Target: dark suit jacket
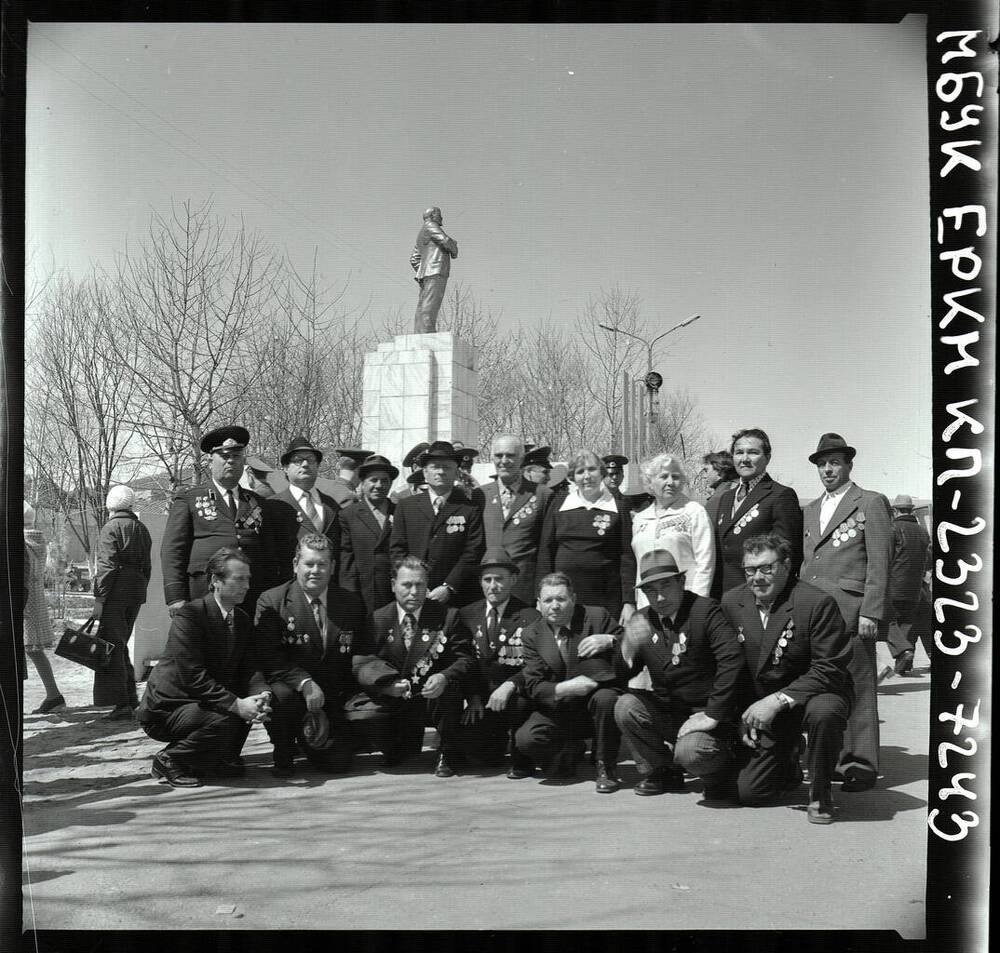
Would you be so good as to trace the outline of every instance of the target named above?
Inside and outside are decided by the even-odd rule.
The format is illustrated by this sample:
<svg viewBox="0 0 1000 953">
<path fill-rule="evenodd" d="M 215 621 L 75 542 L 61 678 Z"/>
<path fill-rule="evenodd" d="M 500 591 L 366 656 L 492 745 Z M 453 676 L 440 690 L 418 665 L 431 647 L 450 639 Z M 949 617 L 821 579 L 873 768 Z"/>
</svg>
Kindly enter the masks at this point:
<svg viewBox="0 0 1000 953">
<path fill-rule="evenodd" d="M 665 628 L 655 610 L 648 606 L 639 611 L 650 624 L 656 639 L 642 644 L 631 666 L 626 666 L 625 677 L 631 678 L 648 665 L 653 692 L 663 700 L 679 699 L 692 708 L 703 708 L 707 715 L 720 721 L 731 721 L 735 719 L 745 676 L 744 654 L 735 632 L 715 600 L 687 592 L 671 628 Z M 685 646 L 685 651 L 673 654 L 674 644 Z M 679 642 L 681 633 L 685 636 L 684 643 Z"/>
<path fill-rule="evenodd" d="M 367 502 L 362 500 L 342 508 L 339 515 L 341 551 L 339 573 L 340 585 L 345 589 L 360 593 L 369 614 L 393 600 L 391 585 L 391 561 L 389 548 L 396 505 L 388 501 L 388 518 L 381 528 Z"/>
<path fill-rule="evenodd" d="M 889 592 L 893 537 L 890 508 L 885 496 L 853 485 L 844 495 L 822 534 L 819 530 L 819 517 L 822 498 L 812 501 L 805 509 L 803 579 L 834 597 L 851 634 L 858 631 L 860 615 L 879 620 L 884 630 L 893 616 Z"/>
<path fill-rule="evenodd" d="M 584 660 L 577 657 L 579 642 L 586 636 L 598 633 L 620 634 L 622 629 L 604 608 L 576 604 L 568 627 L 574 636 L 570 641 L 568 665 L 564 663 L 558 645 L 549 625 L 540 618 L 522 630 L 522 641 L 525 664 L 523 671 L 525 693 L 540 709 L 552 711 L 564 705 L 581 703 L 580 697 L 556 699 L 555 688 L 558 683 L 582 674 L 596 679 L 602 687 L 609 685 L 620 686 L 623 680 L 616 670 L 614 659 L 617 649 L 610 649 Z"/>
<path fill-rule="evenodd" d="M 811 584 L 793 580 L 771 608 L 766 631 L 762 625 L 753 593 L 745 586 L 727 592 L 722 601 L 722 609 L 742 644 L 746 659 L 748 679 L 748 703 L 780 690 L 787 694 L 798 704 L 803 704 L 816 694 L 831 692 L 852 700 L 853 688 L 847 667 L 853 650 L 842 618 L 834 600 Z M 775 653 L 780 647 L 782 656 L 775 662 Z M 778 643 L 783 637 L 787 644 L 782 648 Z"/>
<path fill-rule="evenodd" d="M 730 488 L 718 496 L 718 503 L 712 510 L 717 559 L 711 594 L 713 598 L 720 599 L 724 593 L 735 587 L 744 585 L 745 577 L 742 568 L 743 542 L 752 536 L 774 532 L 784 537 L 792 546 L 791 565 L 793 575 L 797 574 L 802 560 L 802 534 L 803 516 L 795 490 L 777 483 L 766 474 L 742 502 L 735 515 L 731 512 L 737 488 Z"/>
<path fill-rule="evenodd" d="M 484 533 L 487 548 L 503 547 L 518 566 L 519 572 L 513 594 L 525 602 L 533 602 L 535 597 L 534 584 L 539 543 L 545 514 L 553 492 L 546 486 L 540 485 L 521 477 L 513 487 L 514 497 L 508 516 L 505 520 L 499 497 L 499 485 L 495 479 L 479 488 L 482 500 Z"/>
<path fill-rule="evenodd" d="M 263 499 L 241 486 L 237 488 L 239 497 L 236 519 L 231 518 L 224 500 L 218 500 L 214 483 L 210 482 L 179 492 L 174 498 L 169 511 L 160 550 L 165 600 L 167 604 L 190 599 L 189 576 L 204 574 L 208 562 L 218 549 L 224 546 L 239 546 L 249 558 L 251 566 L 251 594 L 261 590 L 266 575 L 260 535 L 267 529 L 264 525 Z"/>
<path fill-rule="evenodd" d="M 293 496 L 290 489 L 287 488 L 263 501 L 265 519 L 262 541 L 267 567 L 264 588 L 272 588 L 280 583 L 289 581 L 294 576 L 293 561 L 296 547 L 299 539 L 315 533 L 326 536 L 331 542 L 333 568 L 332 581 L 337 580 L 337 566 L 341 549 L 339 515 L 340 507 L 334 499 L 319 491 L 319 496 L 323 506 L 322 526 L 314 526 Z"/>
<path fill-rule="evenodd" d="M 373 613 L 374 642 L 374 658 L 361 664 L 357 672 L 358 682 L 365 688 L 377 688 L 400 677 L 411 678 L 415 668 L 433 646 L 436 633 L 441 632 L 445 639 L 441 651 L 427 672 L 427 676 L 440 672 L 452 683 L 461 683 L 472 667 L 474 659 L 469 635 L 461 621 L 458 610 L 432 601 L 425 602 L 417 618 L 417 632 L 408 652 L 405 648 L 403 635 L 399 625 L 396 600 Z"/>
<path fill-rule="evenodd" d="M 932 556 L 930 540 L 923 526 L 914 515 L 908 513 L 893 518 L 894 545 L 890 576 L 890 590 L 893 603 L 908 607 L 915 605 L 921 594 L 924 570 L 930 565 Z"/>
<path fill-rule="evenodd" d="M 148 530 L 132 511 L 116 511 L 101 530 L 97 545 L 96 574 L 93 591 L 95 598 L 128 605 L 139 605 L 145 603 L 151 571 L 151 539 Z"/>
<path fill-rule="evenodd" d="M 209 594 L 182 607 L 172 618 L 166 648 L 150 675 L 137 715 L 139 721 L 145 723 L 162 720 L 179 706 L 194 703 L 222 712 L 229 711 L 237 699 L 267 689 L 267 683 L 254 667 L 252 653 L 252 627 L 248 616 L 238 607 L 235 611 L 235 634 L 231 635 L 214 596 Z"/>
<path fill-rule="evenodd" d="M 360 596 L 339 589 L 327 594 L 327 638 L 325 647 L 308 598 L 295 579 L 264 592 L 258 599 L 254 638 L 255 657 L 262 674 L 271 682 L 282 681 L 294 692 L 304 680 L 311 677 L 327 696 L 345 696 L 357 690 L 352 669 L 357 661 L 374 654 L 371 630 Z"/>
<path fill-rule="evenodd" d="M 520 692 L 524 685 L 522 654 L 518 644 L 524 628 L 540 618 L 539 610 L 512 595 L 504 609 L 504 613 L 499 620 L 498 640 L 491 643 L 486 632 L 486 621 L 487 604 L 485 598 L 460 609 L 460 616 L 466 630 L 471 633 L 476 662 L 466 682 L 466 692 L 467 696 L 480 695 L 484 701 L 489 694 L 504 681 L 512 681 Z"/>
<path fill-rule="evenodd" d="M 432 590 L 443 583 L 455 589 L 453 603 L 458 606 L 465 605 L 479 598 L 480 592 L 477 580 L 478 564 L 485 548 L 481 511 L 459 490 L 454 488 L 435 517 L 427 490 L 399 501 L 396 506 L 389 552 L 394 559 L 413 554 L 430 564 L 428 588 Z"/>
</svg>

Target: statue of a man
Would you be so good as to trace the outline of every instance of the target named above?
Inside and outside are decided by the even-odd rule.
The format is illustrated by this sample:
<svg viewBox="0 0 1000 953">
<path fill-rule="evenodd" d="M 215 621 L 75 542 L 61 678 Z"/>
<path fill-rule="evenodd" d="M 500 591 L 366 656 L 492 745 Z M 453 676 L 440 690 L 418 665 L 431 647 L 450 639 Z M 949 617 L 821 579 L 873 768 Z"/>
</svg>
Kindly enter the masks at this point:
<svg viewBox="0 0 1000 953">
<path fill-rule="evenodd" d="M 443 218 L 440 208 L 432 207 L 423 212 L 423 222 L 409 261 L 416 273 L 415 279 L 420 287 L 414 327 L 414 333 L 431 333 L 436 331 L 437 316 L 444 298 L 452 258 L 457 258 L 458 244 L 442 230 Z"/>
</svg>

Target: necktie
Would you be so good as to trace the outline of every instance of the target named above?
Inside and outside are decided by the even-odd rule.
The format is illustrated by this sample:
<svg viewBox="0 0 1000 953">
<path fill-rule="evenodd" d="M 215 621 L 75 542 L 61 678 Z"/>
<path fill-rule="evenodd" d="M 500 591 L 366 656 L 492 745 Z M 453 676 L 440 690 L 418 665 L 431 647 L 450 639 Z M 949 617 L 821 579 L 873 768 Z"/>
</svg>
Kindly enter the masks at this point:
<svg viewBox="0 0 1000 953">
<path fill-rule="evenodd" d="M 749 486 L 746 482 L 740 481 L 734 497 L 733 514 L 737 511 L 741 504 L 748 494 Z"/>
<path fill-rule="evenodd" d="M 229 611 L 225 617 L 225 622 L 230 636 L 233 636 L 235 634 L 234 627 L 234 615 L 233 611 Z"/>
<path fill-rule="evenodd" d="M 510 514 L 510 509 L 513 499 L 513 495 L 511 491 L 507 486 L 501 484 L 500 493 L 500 499 L 503 516 L 505 520 Z"/>
<path fill-rule="evenodd" d="M 232 518 L 235 521 L 237 513 L 237 507 L 234 498 L 233 492 L 231 489 L 226 491 L 227 504 Z"/>
<path fill-rule="evenodd" d="M 557 637 L 557 645 L 567 671 L 569 667 L 569 640 L 570 634 L 569 630 L 564 627 L 559 630 Z"/>
<path fill-rule="evenodd" d="M 497 642 L 499 631 L 499 626 L 496 607 L 490 606 L 487 613 L 487 624 L 486 628 L 488 641 L 493 645 Z"/>
<path fill-rule="evenodd" d="M 317 627 L 320 633 L 324 649 L 326 648 L 326 630 L 322 601 L 317 597 L 311 600 L 311 604 Z"/>
<path fill-rule="evenodd" d="M 443 503 L 443 497 L 437 495 L 433 497 L 432 504 L 433 510 L 435 515 L 439 514 L 441 507 Z"/>
<path fill-rule="evenodd" d="M 412 642 L 415 632 L 416 619 L 412 613 L 405 613 L 403 620 L 402 627 L 404 642 L 404 648 L 408 651 Z"/>
<path fill-rule="evenodd" d="M 384 528 L 386 520 L 386 514 L 378 507 L 374 507 L 372 510 L 374 516 L 380 527 Z"/>
<path fill-rule="evenodd" d="M 313 523 L 314 527 L 318 525 L 318 514 L 312 499 L 311 494 L 306 494 L 303 498 L 303 509 L 309 520 Z"/>
</svg>

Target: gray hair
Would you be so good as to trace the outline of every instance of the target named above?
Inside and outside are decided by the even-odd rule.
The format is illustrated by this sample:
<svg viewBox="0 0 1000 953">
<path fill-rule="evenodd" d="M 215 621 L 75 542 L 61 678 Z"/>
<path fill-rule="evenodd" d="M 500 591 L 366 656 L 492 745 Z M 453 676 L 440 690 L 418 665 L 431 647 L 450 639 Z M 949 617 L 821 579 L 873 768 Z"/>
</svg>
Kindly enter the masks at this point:
<svg viewBox="0 0 1000 953">
<path fill-rule="evenodd" d="M 131 510 L 135 502 L 135 493 L 131 488 L 125 485 L 117 485 L 110 488 L 107 495 L 105 506 L 110 513 L 117 510 Z"/>
<path fill-rule="evenodd" d="M 641 472 L 648 487 L 654 475 L 668 466 L 680 472 L 683 478 L 683 483 L 687 485 L 689 480 L 682 461 L 679 457 L 669 452 L 662 452 L 644 461 L 640 465 Z"/>
<path fill-rule="evenodd" d="M 491 442 L 491 453 L 498 442 L 502 440 L 511 440 L 515 441 L 519 454 L 523 457 L 526 451 L 523 438 L 517 435 L 509 433 L 500 433 L 495 436 Z"/>
</svg>

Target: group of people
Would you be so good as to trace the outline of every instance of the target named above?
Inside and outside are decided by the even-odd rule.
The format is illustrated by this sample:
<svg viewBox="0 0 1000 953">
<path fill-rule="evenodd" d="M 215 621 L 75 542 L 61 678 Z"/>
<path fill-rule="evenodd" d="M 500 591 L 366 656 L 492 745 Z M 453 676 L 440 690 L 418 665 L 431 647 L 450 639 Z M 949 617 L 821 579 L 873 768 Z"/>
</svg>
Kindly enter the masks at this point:
<svg viewBox="0 0 1000 953">
<path fill-rule="evenodd" d="M 610 794 L 621 787 L 616 769 L 623 737 L 641 776 L 633 792 L 646 796 L 685 789 L 685 774 L 702 781 L 704 797 L 761 805 L 800 785 L 808 770 L 810 822 L 833 821 L 833 783 L 855 792 L 874 787 L 880 766 L 874 644 L 895 623 L 897 655 L 911 665 L 920 597 L 899 587 L 902 539 L 886 497 L 859 487 L 850 479 L 856 451 L 840 434 L 824 433 L 811 456 L 824 492 L 803 509 L 794 491 L 770 478 L 771 441 L 758 427 L 737 431 L 728 451 L 705 458 L 718 477 L 706 505 L 690 498 L 683 462 L 665 452 L 641 463 L 646 494 L 623 496 L 624 456 L 581 451 L 568 460 L 566 481 L 550 487 L 548 448 L 527 449 L 519 436 L 501 434 L 490 446 L 496 476 L 478 487 L 467 472 L 475 452 L 441 440 L 416 446 L 402 463 L 412 469 L 406 492 L 390 494 L 400 472 L 385 456 L 340 450 L 340 500 L 317 490 L 323 451 L 304 437 L 293 438 L 280 460 L 289 487 L 264 497 L 243 485 L 249 432 L 233 425 L 207 433 L 200 447 L 210 460 L 210 480 L 178 493 L 170 506 L 160 556 L 171 622 L 167 644 L 136 707 L 134 695 L 119 702 L 164 749 L 153 758 L 152 773 L 173 786 L 196 786 L 204 775 L 242 775 L 241 749 L 253 722 L 264 722 L 273 743 L 273 775 L 291 778 L 301 753 L 319 771 L 346 772 L 355 751 L 367 745 L 393 766 L 420 754 L 425 726 L 438 728 L 434 775 L 449 778 L 472 762 L 508 766 L 507 777 L 559 784 L 574 778 L 590 738 L 597 792 Z M 919 577 L 927 561 L 926 539 L 910 535 L 908 573 Z M 128 625 L 129 613 L 115 609 L 116 624 Z"/>
</svg>

